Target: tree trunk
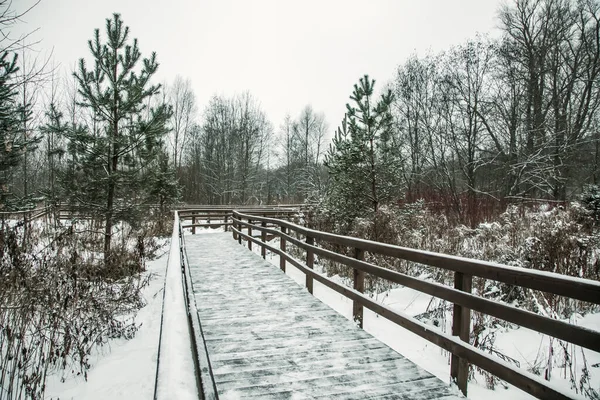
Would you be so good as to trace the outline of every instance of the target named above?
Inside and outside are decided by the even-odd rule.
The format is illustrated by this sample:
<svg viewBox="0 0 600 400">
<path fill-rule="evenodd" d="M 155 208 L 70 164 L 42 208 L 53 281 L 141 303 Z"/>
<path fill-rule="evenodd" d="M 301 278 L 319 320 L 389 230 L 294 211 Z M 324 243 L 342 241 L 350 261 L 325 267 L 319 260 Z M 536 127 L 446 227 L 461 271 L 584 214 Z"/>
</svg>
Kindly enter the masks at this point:
<svg viewBox="0 0 600 400">
<path fill-rule="evenodd" d="M 105 268 L 109 265 L 111 259 L 110 255 L 112 234 L 114 207 L 114 201 L 116 186 L 115 176 L 118 166 L 118 150 L 119 152 L 118 141 L 119 128 L 118 105 L 117 74 L 117 63 L 115 62 L 113 69 L 113 78 L 114 92 L 112 110 L 112 142 L 109 146 L 109 150 L 112 154 L 109 153 L 108 174 L 108 182 L 107 205 L 105 226 L 104 251 L 104 258 Z"/>
<path fill-rule="evenodd" d="M 370 138 L 370 171 L 371 189 L 373 208 L 375 213 L 377 213 L 378 209 L 379 202 L 377 194 L 376 176 L 375 165 L 375 155 L 374 142 L 373 138 Z"/>
<path fill-rule="evenodd" d="M 113 180 L 112 173 L 109 179 L 107 205 L 106 219 L 105 222 L 104 247 L 104 256 L 105 266 L 109 266 L 108 265 L 110 261 L 111 243 L 112 236 L 113 216 L 113 207 L 115 187 Z"/>
</svg>

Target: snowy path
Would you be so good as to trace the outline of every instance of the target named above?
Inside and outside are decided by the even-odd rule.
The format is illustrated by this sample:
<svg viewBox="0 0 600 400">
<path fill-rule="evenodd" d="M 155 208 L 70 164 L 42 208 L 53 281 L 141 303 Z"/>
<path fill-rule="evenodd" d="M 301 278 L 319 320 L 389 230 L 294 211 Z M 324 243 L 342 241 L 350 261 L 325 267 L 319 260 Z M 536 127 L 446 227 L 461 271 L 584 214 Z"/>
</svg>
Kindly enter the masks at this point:
<svg viewBox="0 0 600 400">
<path fill-rule="evenodd" d="M 234 241 L 229 233 L 201 233 L 196 235 L 186 234 L 185 241 L 197 306 L 220 399 L 256 398 L 288 399 L 328 398 L 445 399 L 458 398 L 445 383 L 417 366 L 346 319 L 311 295 L 278 269 Z"/>
</svg>

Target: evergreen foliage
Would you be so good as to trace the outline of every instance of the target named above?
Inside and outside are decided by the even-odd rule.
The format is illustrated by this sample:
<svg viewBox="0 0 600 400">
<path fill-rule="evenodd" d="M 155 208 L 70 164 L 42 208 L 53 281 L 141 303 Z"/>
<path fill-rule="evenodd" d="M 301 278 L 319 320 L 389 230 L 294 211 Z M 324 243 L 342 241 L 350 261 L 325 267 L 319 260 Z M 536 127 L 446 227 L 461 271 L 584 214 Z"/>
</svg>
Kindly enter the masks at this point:
<svg viewBox="0 0 600 400">
<path fill-rule="evenodd" d="M 341 127 L 337 131 L 326 157 L 325 164 L 331 177 L 329 198 L 330 210 L 344 223 L 349 223 L 356 217 L 365 213 L 376 213 L 383 202 L 388 201 L 400 190 L 395 178 L 398 174 L 397 167 L 400 156 L 393 151 L 392 116 L 390 109 L 393 99 L 392 93 L 388 90 L 376 101 L 374 97 L 375 82 L 366 75 L 355 86 L 351 98 L 353 104 L 346 104 L 347 111 Z"/>
<path fill-rule="evenodd" d="M 79 201 L 105 216 L 104 248 L 105 262 L 110 257 L 112 232 L 115 221 L 125 220 L 135 227 L 146 200 L 147 183 L 143 179 L 160 153 L 164 136 L 169 132 L 166 123 L 172 112 L 167 104 L 160 104 L 155 107 L 148 107 L 147 102 L 151 97 L 159 93 L 160 85 L 152 85 L 149 81 L 158 68 L 155 52 L 148 58 L 142 58 L 136 38 L 129 42 L 129 28 L 124 26 L 119 14 L 114 14 L 112 19 L 106 21 L 106 43 L 101 42 L 99 30 L 95 29 L 94 38 L 88 42 L 95 66 L 89 70 L 84 59 L 80 60 L 78 72 L 74 74 L 79 86 L 78 91 L 82 99 L 80 105 L 91 110 L 93 117 L 94 126 L 67 130 L 75 159 L 73 182 L 79 188 L 77 195 Z"/>
<path fill-rule="evenodd" d="M 164 148 L 160 148 L 158 153 L 147 172 L 144 180 L 148 186 L 148 203 L 158 201 L 159 211 L 163 214 L 167 212 L 167 206 L 171 204 L 172 200 L 180 197 L 180 187 L 177 181 L 177 172 L 169 162 L 169 158 L 167 153 Z"/>
<path fill-rule="evenodd" d="M 596 185 L 586 185 L 579 199 L 586 209 L 590 211 L 594 221 L 594 224 L 597 225 L 600 221 L 600 188 Z"/>
<path fill-rule="evenodd" d="M 60 171 L 58 167 L 58 162 L 65 156 L 65 150 L 61 147 L 57 145 L 58 140 L 66 136 L 68 125 L 64 122 L 63 113 L 59 111 L 56 104 L 52 102 L 45 114 L 47 122 L 39 128 L 42 134 L 46 139 L 47 145 L 46 151 L 48 174 L 48 179 L 47 186 L 41 190 L 49 203 L 54 205 L 58 203 L 60 197 L 59 192 L 59 186 L 55 184 L 59 177 Z"/>
<path fill-rule="evenodd" d="M 32 151 L 39 141 L 39 137 L 28 137 L 28 132 L 24 132 L 23 128 L 24 122 L 30 118 L 31 113 L 29 104 L 19 104 L 18 99 L 18 84 L 17 73 L 19 69 L 17 63 L 17 55 L 4 51 L 0 57 L 0 209 L 14 209 L 24 205 L 23 201 L 28 199 L 18 199 L 12 191 L 12 181 L 11 176 L 27 151 Z"/>
</svg>

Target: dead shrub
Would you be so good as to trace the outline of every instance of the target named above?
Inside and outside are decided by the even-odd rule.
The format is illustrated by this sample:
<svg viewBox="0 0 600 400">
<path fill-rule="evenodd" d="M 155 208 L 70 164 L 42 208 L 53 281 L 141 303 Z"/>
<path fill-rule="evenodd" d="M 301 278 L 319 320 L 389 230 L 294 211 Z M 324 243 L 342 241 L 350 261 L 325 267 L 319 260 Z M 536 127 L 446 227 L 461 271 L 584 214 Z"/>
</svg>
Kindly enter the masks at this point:
<svg viewBox="0 0 600 400">
<path fill-rule="evenodd" d="M 46 246 L 20 246 L 22 229 L 0 230 L 0 399 L 43 399 L 47 374 L 54 372 L 61 373 L 64 378 L 69 374 L 86 376 L 90 365 L 90 356 L 95 348 L 104 345 L 111 338 L 131 338 L 139 327 L 130 315 L 144 305 L 140 290 L 148 282 L 139 273 L 139 260 L 136 255 L 129 256 L 127 264 L 120 273 L 105 274 L 101 259 L 89 256 L 80 246 L 81 237 L 70 227 L 55 235 Z M 38 236 L 38 242 L 43 242 L 45 238 Z"/>
</svg>

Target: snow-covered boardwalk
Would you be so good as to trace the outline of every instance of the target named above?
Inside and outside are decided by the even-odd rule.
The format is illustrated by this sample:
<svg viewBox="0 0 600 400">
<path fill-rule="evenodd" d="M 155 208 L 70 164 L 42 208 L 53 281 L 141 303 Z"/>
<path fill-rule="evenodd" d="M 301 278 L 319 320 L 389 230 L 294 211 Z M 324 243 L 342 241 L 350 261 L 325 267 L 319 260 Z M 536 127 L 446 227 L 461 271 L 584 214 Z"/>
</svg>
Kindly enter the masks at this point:
<svg viewBox="0 0 600 400">
<path fill-rule="evenodd" d="M 195 300 L 216 387 L 220 399 L 258 398 L 263 399 L 309 399 L 313 398 L 362 399 L 457 399 L 447 384 L 417 366 L 343 317 L 311 295 L 281 271 L 232 239 L 231 233 L 208 233 L 193 235 L 185 233 L 185 243 Z"/>
</svg>

